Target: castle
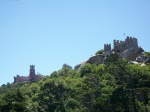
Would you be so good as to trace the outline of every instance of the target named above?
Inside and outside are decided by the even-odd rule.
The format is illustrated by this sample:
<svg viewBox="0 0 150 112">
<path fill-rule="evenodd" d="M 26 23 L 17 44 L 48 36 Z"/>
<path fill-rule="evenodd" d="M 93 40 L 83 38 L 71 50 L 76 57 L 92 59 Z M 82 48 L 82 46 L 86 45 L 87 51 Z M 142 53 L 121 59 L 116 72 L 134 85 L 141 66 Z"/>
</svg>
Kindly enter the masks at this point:
<svg viewBox="0 0 150 112">
<path fill-rule="evenodd" d="M 121 56 L 121 57 L 126 59 L 130 61 L 135 61 L 137 57 L 141 55 L 144 50 L 140 47 L 138 47 L 138 40 L 136 38 L 127 36 L 125 40 L 124 41 L 116 40 L 113 41 L 113 49 L 111 49 L 111 44 L 104 44 L 104 52 L 101 54 L 96 55 L 91 57 L 87 60 L 82 63 L 79 64 L 74 67 L 79 70 L 81 66 L 85 65 L 86 63 L 95 64 L 100 64 L 104 63 L 104 62 L 107 57 L 108 56 L 113 53 L 115 53 Z"/>
<path fill-rule="evenodd" d="M 113 51 L 117 53 L 119 53 L 125 51 L 127 49 L 134 47 L 134 48 L 138 48 L 138 42 L 136 38 L 127 36 L 127 39 L 126 37 L 125 41 L 116 40 L 115 39 L 113 44 L 114 48 L 112 50 Z M 111 44 L 104 44 L 104 52 L 111 51 L 111 46 Z"/>
<path fill-rule="evenodd" d="M 114 40 L 114 50 L 122 51 L 129 48 L 134 47 L 138 48 L 136 47 L 138 47 L 138 42 L 136 38 L 127 36 L 127 39 L 126 37 L 125 41 Z"/>
<path fill-rule="evenodd" d="M 14 83 L 18 82 L 22 82 L 26 83 L 34 81 L 38 81 L 42 79 L 42 75 L 40 74 L 35 74 L 35 65 L 30 65 L 29 75 L 27 76 L 22 76 L 16 75 L 18 76 L 14 77 Z"/>
<path fill-rule="evenodd" d="M 114 40 L 113 43 L 113 49 L 111 49 L 111 45 L 109 44 L 104 44 L 104 53 L 105 57 L 107 55 L 111 55 L 109 54 L 113 52 L 119 55 L 123 58 L 127 59 L 128 60 L 132 60 L 132 61 L 136 60 L 136 57 L 140 55 L 141 55 L 142 51 L 143 52 L 145 51 L 140 47 L 138 47 L 138 40 L 136 38 L 127 36 L 125 40 L 125 41 Z"/>
</svg>

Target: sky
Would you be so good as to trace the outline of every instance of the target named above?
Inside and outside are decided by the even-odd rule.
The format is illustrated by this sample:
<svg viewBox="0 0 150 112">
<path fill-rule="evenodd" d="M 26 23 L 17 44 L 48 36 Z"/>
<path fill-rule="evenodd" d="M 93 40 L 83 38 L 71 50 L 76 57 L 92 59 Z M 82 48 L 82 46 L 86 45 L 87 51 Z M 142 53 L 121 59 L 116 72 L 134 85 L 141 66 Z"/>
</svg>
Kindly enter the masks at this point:
<svg viewBox="0 0 150 112">
<path fill-rule="evenodd" d="M 63 64 L 67 64 L 73 67 L 81 62 L 86 60 L 97 51 L 103 48 L 104 44 L 111 43 L 113 48 L 113 39 L 121 40 L 125 40 L 126 36 L 131 36 L 137 38 L 139 45 L 146 51 L 150 51 L 150 46 L 149 48 L 150 40 L 150 1 L 148 0 L 108 0 L 0 0 L 0 78 L 0 85 L 9 83 L 13 83 L 14 79 L 13 77 L 17 75 L 28 76 L 29 74 L 29 69 L 30 65 L 35 65 L 35 71 L 44 75 L 50 75 L 54 71 L 61 69 Z"/>
</svg>

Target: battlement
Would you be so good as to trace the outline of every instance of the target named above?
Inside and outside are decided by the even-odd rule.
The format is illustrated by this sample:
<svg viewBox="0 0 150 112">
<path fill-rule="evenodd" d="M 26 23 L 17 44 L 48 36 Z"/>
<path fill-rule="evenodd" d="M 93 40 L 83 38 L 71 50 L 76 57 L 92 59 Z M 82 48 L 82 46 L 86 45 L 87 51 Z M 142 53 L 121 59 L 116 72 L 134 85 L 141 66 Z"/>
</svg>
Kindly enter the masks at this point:
<svg viewBox="0 0 150 112">
<path fill-rule="evenodd" d="M 121 45 L 125 43 L 125 41 L 118 40 L 114 40 L 114 46 Z"/>
<path fill-rule="evenodd" d="M 111 49 L 111 44 L 104 44 L 104 52 L 112 50 Z"/>
<path fill-rule="evenodd" d="M 33 68 L 35 68 L 35 65 L 30 65 L 30 69 Z"/>
<path fill-rule="evenodd" d="M 114 49 L 117 45 L 118 47 L 121 46 L 119 47 L 123 46 L 127 48 L 134 47 L 138 47 L 138 42 L 136 38 L 127 36 L 128 37 L 124 40 L 126 41 L 114 40 Z"/>
<path fill-rule="evenodd" d="M 124 40 L 128 43 L 137 43 L 137 39 L 136 38 L 127 36 L 128 37 Z"/>
</svg>

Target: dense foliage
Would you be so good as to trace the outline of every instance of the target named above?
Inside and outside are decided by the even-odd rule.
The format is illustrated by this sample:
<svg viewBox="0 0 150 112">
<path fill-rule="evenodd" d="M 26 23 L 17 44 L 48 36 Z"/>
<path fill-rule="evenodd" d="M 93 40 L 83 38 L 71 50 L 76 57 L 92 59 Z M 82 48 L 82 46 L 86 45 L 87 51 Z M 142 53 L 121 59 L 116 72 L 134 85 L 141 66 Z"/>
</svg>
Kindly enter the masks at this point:
<svg viewBox="0 0 150 112">
<path fill-rule="evenodd" d="M 104 50 L 102 49 L 98 51 L 94 54 L 96 55 L 101 54 L 103 54 Z"/>
<path fill-rule="evenodd" d="M 145 57 L 146 56 L 150 56 L 150 52 L 144 52 Z"/>
<path fill-rule="evenodd" d="M 113 54 L 107 58 L 104 64 L 99 65 L 95 65 L 87 64 L 81 68 L 79 72 L 76 70 L 72 69 L 72 67 L 66 64 L 63 65 L 62 69 L 55 71 L 48 76 L 43 77 L 42 81 L 29 83 L 28 84 L 18 83 L 12 84 L 8 83 L 0 87 L 0 112 L 150 112 L 150 65 L 142 67 L 139 65 L 128 64 L 126 60 L 119 57 L 118 55 Z"/>
</svg>

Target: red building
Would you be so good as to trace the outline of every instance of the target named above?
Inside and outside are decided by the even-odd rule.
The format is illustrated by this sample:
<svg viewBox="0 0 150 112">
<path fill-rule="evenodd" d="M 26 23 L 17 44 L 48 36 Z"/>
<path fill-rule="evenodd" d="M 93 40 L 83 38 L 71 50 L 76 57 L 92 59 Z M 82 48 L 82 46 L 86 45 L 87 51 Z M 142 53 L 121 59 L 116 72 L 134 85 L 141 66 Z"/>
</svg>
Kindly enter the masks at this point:
<svg viewBox="0 0 150 112">
<path fill-rule="evenodd" d="M 42 75 L 38 73 L 39 74 L 35 74 L 35 65 L 30 65 L 29 75 L 27 76 L 22 76 L 16 75 L 18 76 L 14 77 L 14 83 L 18 82 L 22 82 L 26 83 L 34 81 L 38 81 L 42 79 Z"/>
</svg>

